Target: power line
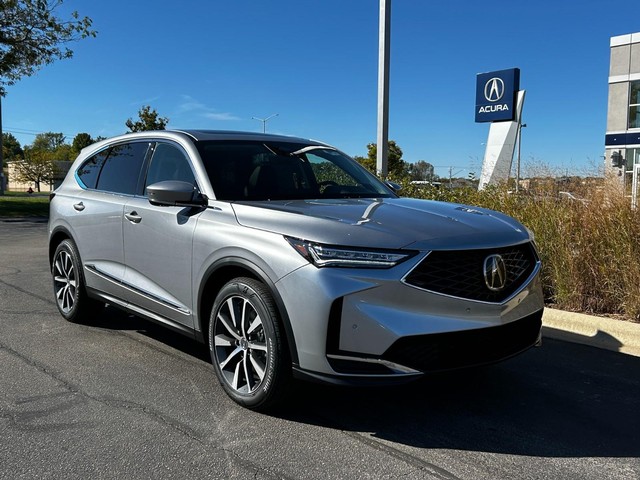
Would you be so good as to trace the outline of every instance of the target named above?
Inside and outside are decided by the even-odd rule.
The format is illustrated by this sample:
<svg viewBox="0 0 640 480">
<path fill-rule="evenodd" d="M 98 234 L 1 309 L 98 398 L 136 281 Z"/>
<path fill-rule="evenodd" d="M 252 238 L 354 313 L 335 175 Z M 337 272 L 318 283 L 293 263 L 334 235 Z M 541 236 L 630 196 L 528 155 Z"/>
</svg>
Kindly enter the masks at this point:
<svg viewBox="0 0 640 480">
<path fill-rule="evenodd" d="M 35 130 L 23 129 L 19 128 L 5 127 L 2 132 L 23 135 L 27 135 L 36 136 L 41 134 L 50 133 L 60 133 L 67 138 L 73 137 L 73 135 L 61 132 L 42 132 Z"/>
</svg>

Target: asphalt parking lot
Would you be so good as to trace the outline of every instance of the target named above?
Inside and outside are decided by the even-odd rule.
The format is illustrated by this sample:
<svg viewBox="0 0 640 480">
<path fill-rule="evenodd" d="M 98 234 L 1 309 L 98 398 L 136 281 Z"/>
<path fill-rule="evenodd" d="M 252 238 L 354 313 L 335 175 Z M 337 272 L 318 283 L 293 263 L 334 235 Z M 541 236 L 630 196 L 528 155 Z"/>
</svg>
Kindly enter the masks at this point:
<svg viewBox="0 0 640 480">
<path fill-rule="evenodd" d="M 204 346 L 108 307 L 92 326 L 68 324 L 58 313 L 52 296 L 46 250 L 46 223 L 0 221 L 0 479 L 148 478 L 370 479 L 623 479 L 640 478 L 640 358 L 546 338 L 543 346 L 503 363 L 486 368 L 431 377 L 419 383 L 385 389 L 345 389 L 298 383 L 287 406 L 269 415 L 250 412 L 232 403 L 216 383 Z"/>
</svg>

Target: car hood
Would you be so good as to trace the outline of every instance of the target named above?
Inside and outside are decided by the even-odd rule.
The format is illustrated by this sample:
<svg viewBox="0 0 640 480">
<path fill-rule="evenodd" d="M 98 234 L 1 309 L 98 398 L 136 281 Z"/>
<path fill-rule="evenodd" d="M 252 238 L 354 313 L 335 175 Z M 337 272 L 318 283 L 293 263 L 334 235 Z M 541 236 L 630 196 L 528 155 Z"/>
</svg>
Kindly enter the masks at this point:
<svg viewBox="0 0 640 480">
<path fill-rule="evenodd" d="M 335 199 L 246 202 L 232 204 L 238 221 L 244 226 L 327 244 L 383 248 L 406 248 L 424 250 L 498 247 L 525 242 L 530 238 L 527 230 L 519 223 L 506 215 L 490 210 L 450 203 L 404 198 L 382 198 L 378 199 Z"/>
</svg>

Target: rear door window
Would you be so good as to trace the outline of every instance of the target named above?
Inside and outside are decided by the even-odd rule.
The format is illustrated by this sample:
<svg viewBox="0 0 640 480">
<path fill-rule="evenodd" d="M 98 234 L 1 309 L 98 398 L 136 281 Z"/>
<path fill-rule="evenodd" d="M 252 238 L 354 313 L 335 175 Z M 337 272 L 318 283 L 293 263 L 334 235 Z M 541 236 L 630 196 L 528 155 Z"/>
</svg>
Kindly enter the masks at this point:
<svg viewBox="0 0 640 480">
<path fill-rule="evenodd" d="M 79 179 L 86 188 L 92 189 L 96 188 L 98 177 L 110 150 L 106 149 L 101 152 L 93 156 L 82 165 L 76 172 Z"/>
<path fill-rule="evenodd" d="M 137 193 L 138 182 L 142 165 L 149 145 L 147 142 L 137 142 L 118 145 L 111 148 L 99 175 L 96 188 L 103 191 L 132 195 Z"/>
</svg>

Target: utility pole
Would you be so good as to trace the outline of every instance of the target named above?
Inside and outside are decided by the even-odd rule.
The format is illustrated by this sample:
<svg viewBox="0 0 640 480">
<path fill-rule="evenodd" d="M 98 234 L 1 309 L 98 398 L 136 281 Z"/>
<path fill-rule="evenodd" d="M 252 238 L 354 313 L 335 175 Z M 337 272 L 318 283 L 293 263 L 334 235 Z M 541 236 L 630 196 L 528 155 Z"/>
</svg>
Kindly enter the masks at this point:
<svg viewBox="0 0 640 480">
<path fill-rule="evenodd" d="M 452 182 L 453 174 L 454 176 L 453 171 L 452 173 L 454 167 L 450 165 L 449 170 L 449 187 L 451 190 L 453 186 Z M 463 170 L 459 170 L 459 171 L 454 174 L 457 175 Z"/>
<path fill-rule="evenodd" d="M 377 162 L 376 167 L 378 175 L 386 177 L 388 173 L 388 131 L 389 109 L 389 77 L 390 55 L 390 32 L 391 0 L 380 0 L 379 37 L 379 60 L 378 83 L 378 118 L 377 141 Z"/>
<path fill-rule="evenodd" d="M 0 93 L 0 196 L 4 196 L 5 184 L 5 178 L 3 172 L 3 141 L 2 118 L 2 96 Z"/>
</svg>

